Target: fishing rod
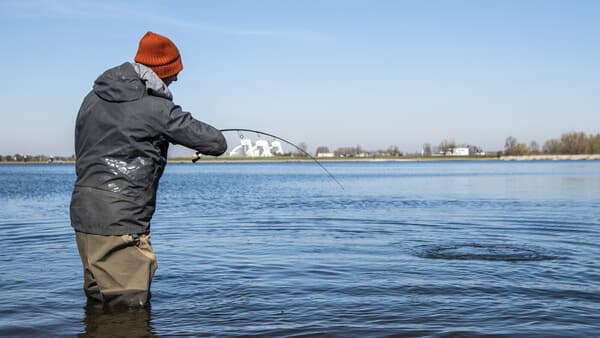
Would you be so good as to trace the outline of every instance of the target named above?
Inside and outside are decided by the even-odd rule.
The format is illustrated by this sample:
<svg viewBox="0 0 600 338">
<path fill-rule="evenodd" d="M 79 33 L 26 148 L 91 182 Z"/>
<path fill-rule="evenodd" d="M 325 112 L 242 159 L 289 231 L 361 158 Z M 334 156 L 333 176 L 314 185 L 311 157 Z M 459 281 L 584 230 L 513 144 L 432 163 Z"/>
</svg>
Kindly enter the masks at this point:
<svg viewBox="0 0 600 338">
<path fill-rule="evenodd" d="M 259 134 L 274 138 L 284 142 L 292 146 L 299 151 L 311 159 L 325 171 L 331 179 L 332 179 L 343 189 L 344 189 L 343 185 L 339 182 L 331 172 L 321 164 L 318 160 L 303 149 L 297 145 L 281 137 L 268 133 L 260 131 L 250 129 L 238 128 L 230 128 L 228 129 L 221 129 L 220 132 L 247 132 Z M 192 159 L 193 163 L 197 162 L 200 158 L 201 154 L 197 151 L 195 155 Z"/>
</svg>

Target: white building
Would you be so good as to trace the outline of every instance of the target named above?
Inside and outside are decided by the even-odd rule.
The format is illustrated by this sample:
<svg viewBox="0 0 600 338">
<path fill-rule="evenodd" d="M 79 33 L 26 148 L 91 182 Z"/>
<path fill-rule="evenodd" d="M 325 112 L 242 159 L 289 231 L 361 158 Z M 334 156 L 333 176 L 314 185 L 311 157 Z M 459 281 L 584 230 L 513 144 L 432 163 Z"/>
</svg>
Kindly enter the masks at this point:
<svg viewBox="0 0 600 338">
<path fill-rule="evenodd" d="M 259 139 L 254 143 L 248 139 L 241 139 L 240 144 L 228 153 L 231 156 L 262 157 L 271 157 L 275 155 L 283 155 L 283 150 L 281 142 L 275 141 L 270 142 L 266 140 Z"/>
<path fill-rule="evenodd" d="M 330 152 L 319 152 L 321 153 L 317 153 L 317 157 L 322 158 L 331 158 L 335 157 L 335 154 Z"/>
<path fill-rule="evenodd" d="M 448 155 L 451 156 L 469 156 L 469 148 L 467 147 L 457 147 L 449 149 Z"/>
</svg>

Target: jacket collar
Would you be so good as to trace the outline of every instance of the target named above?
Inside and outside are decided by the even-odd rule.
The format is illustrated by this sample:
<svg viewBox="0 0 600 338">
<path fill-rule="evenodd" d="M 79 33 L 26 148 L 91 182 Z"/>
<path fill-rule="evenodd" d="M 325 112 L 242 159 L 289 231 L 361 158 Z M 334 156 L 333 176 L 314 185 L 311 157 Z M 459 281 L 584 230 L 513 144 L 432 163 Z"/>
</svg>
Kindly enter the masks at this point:
<svg viewBox="0 0 600 338">
<path fill-rule="evenodd" d="M 171 100 L 174 98 L 169 88 L 165 84 L 156 74 L 152 69 L 142 64 L 134 63 L 133 66 L 136 72 L 144 83 L 148 91 L 152 95 L 162 97 Z"/>
</svg>

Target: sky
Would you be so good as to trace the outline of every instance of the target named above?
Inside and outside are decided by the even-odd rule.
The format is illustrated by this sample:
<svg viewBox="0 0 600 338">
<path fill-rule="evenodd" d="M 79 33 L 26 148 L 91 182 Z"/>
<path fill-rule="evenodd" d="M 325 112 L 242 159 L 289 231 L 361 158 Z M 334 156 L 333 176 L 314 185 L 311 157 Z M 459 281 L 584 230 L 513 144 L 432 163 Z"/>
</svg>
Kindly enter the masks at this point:
<svg viewBox="0 0 600 338">
<path fill-rule="evenodd" d="M 39 154 L 68 156 L 74 153 L 73 141 L 75 117 L 84 96 L 91 90 L 94 80 L 106 69 L 133 60 L 140 39 L 148 30 L 167 36 L 180 48 L 184 67 L 177 82 L 171 85 L 175 101 L 196 118 L 219 128 L 244 128 L 261 130 L 308 146 L 309 151 L 325 145 L 332 149 L 358 145 L 367 150 L 385 149 L 393 145 L 408 153 L 420 151 L 424 143 L 436 145 L 445 140 L 482 147 L 486 151 L 502 150 L 508 135 L 525 144 L 534 140 L 539 144 L 570 131 L 600 134 L 600 1 L 507 0 L 389 1 L 318 0 L 292 1 L 172 1 L 0 0 L 0 63 L 5 78 L 0 83 L 0 154 Z M 181 149 L 174 151 L 187 154 L 192 151 Z"/>
</svg>

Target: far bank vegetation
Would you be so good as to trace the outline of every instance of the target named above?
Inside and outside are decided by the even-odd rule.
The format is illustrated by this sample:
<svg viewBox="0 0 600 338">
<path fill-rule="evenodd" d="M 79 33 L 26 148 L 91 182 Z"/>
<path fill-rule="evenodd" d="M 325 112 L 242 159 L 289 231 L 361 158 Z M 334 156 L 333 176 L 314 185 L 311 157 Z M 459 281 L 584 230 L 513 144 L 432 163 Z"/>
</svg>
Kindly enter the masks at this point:
<svg viewBox="0 0 600 338">
<path fill-rule="evenodd" d="M 547 140 L 541 147 L 536 141 L 531 141 L 529 144 L 521 143 L 514 137 L 510 136 L 506 139 L 504 147 L 503 155 L 508 156 L 541 155 L 541 154 L 554 155 L 568 155 L 591 154 L 600 154 L 600 134 L 588 135 L 582 132 L 569 132 L 562 134 L 560 138 Z"/>
<path fill-rule="evenodd" d="M 532 141 L 527 144 L 519 142 L 515 137 L 511 136 L 506 138 L 503 151 L 486 152 L 480 147 L 472 145 L 459 145 L 451 139 L 444 139 L 436 147 L 429 143 L 425 143 L 420 154 L 405 154 L 396 146 L 391 146 L 387 149 L 374 151 L 366 151 L 359 145 L 347 147 L 341 147 L 332 151 L 326 146 L 318 146 L 314 154 L 319 157 L 396 157 L 407 156 L 414 157 L 447 156 L 452 155 L 456 156 L 456 149 L 469 149 L 466 156 L 487 157 L 545 155 L 569 155 L 600 154 L 600 134 L 587 134 L 583 132 L 568 132 L 563 134 L 558 138 L 554 138 L 546 141 L 540 146 L 536 141 Z M 325 154 L 329 156 L 321 156 Z"/>
</svg>

